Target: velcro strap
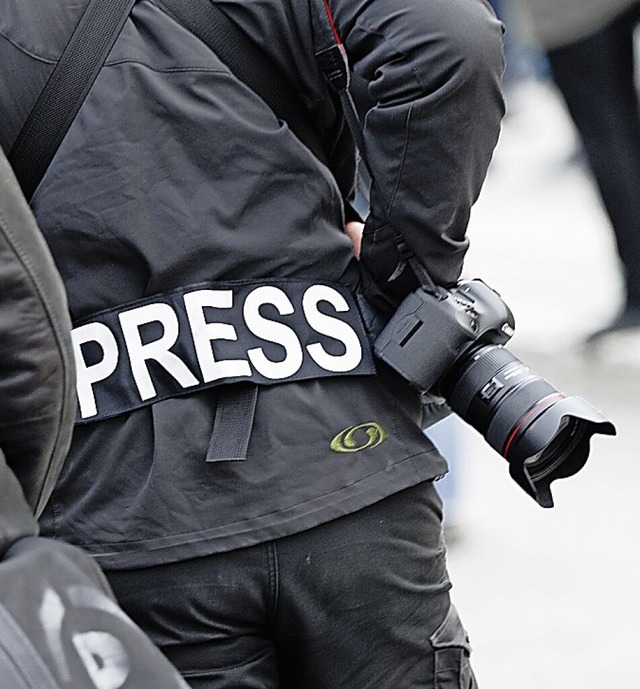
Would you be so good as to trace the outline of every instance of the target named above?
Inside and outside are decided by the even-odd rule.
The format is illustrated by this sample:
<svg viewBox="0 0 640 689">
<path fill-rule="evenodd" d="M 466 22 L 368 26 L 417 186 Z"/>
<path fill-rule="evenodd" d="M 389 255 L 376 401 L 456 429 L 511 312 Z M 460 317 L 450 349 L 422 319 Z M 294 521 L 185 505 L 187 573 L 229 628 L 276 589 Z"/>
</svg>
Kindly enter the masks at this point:
<svg viewBox="0 0 640 689">
<path fill-rule="evenodd" d="M 250 383 L 241 383 L 219 387 L 215 419 L 206 460 L 207 462 L 230 461 L 237 461 L 246 459 L 248 446 L 254 419 L 258 393 L 258 386 Z"/>
<path fill-rule="evenodd" d="M 370 375 L 375 373 L 375 366 L 359 309 L 353 294 L 343 285 L 318 281 L 280 279 L 274 280 L 200 283 L 153 296 L 102 312 L 76 324 L 72 332 L 79 406 L 77 423 L 85 423 L 111 417 L 169 398 L 232 383 L 250 382 L 257 386 L 339 375 Z"/>
</svg>

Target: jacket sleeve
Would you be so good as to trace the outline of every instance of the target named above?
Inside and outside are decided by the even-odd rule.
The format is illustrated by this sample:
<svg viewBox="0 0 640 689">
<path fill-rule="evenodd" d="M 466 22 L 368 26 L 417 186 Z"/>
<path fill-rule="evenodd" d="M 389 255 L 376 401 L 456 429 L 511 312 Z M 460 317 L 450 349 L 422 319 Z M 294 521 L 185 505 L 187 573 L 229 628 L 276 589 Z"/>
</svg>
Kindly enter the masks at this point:
<svg viewBox="0 0 640 689">
<path fill-rule="evenodd" d="M 459 279 L 468 242 L 466 231 L 471 209 L 480 192 L 498 138 L 504 107 L 500 86 L 503 67 L 502 27 L 486 0 L 329 0 L 336 26 L 347 51 L 351 68 L 366 86 L 367 104 L 358 103 L 361 113 L 364 108 L 364 155 L 374 179 L 370 199 L 371 211 L 365 226 L 362 260 L 384 292 L 396 301 L 412 289 L 415 280 L 403 266 L 396 245 L 399 236 L 427 269 L 436 284 L 450 285 Z"/>
<path fill-rule="evenodd" d="M 0 451 L 4 454 L 8 466 L 16 476 L 31 508 L 37 516 L 48 499 L 69 446 L 75 413 L 75 398 L 74 371 L 70 335 L 71 328 L 64 287 L 50 254 L 4 155 L 0 151 Z M 0 490 L 7 490 L 6 485 L 0 485 Z"/>
</svg>

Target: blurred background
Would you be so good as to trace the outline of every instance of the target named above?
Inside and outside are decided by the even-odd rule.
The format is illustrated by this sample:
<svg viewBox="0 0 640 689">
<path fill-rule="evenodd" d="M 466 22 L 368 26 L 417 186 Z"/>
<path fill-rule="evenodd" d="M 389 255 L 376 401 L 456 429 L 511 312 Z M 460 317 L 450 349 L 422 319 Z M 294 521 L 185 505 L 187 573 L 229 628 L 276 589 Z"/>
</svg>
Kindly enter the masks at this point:
<svg viewBox="0 0 640 689">
<path fill-rule="evenodd" d="M 509 14 L 513 41 L 506 88 L 508 113 L 485 187 L 472 215 L 466 277 L 481 277 L 500 293 L 515 314 L 516 333 L 508 348 L 533 370 L 567 394 L 585 397 L 617 425 L 617 437 L 594 436 L 588 463 L 576 476 L 552 484 L 555 508 L 542 509 L 509 478 L 506 462 L 470 427 L 454 419 L 443 433 L 436 427 L 434 438 L 453 465 L 452 480 L 442 484 L 450 543 L 449 562 L 453 598 L 472 640 L 474 667 L 481 689 L 603 689 L 640 686 L 635 658 L 640 640 L 640 552 L 637 547 L 640 522 L 640 326 L 607 336 L 595 347 L 585 347 L 584 338 L 613 319 L 624 302 L 623 283 L 610 225 L 583 154 L 579 137 L 541 55 L 519 17 Z"/>
</svg>

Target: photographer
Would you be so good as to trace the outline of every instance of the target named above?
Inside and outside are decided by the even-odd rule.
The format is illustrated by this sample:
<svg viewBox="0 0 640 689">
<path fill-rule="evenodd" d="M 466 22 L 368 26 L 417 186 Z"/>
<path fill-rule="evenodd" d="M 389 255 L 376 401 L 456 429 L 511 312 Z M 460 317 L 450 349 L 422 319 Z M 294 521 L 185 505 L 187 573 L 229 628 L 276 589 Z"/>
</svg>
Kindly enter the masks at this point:
<svg viewBox="0 0 640 689">
<path fill-rule="evenodd" d="M 195 687 L 281 687 L 330 688 L 475 687 L 465 632 L 450 601 L 441 530 L 441 505 L 432 483 L 447 465 L 421 431 L 422 402 L 416 392 L 388 368 L 375 365 L 366 332 L 372 306 L 386 318 L 418 283 L 406 257 L 414 256 L 441 286 L 458 282 L 467 245 L 466 228 L 498 138 L 501 117 L 502 29 L 485 0 L 302 0 L 213 3 L 268 55 L 302 99 L 324 150 L 314 152 L 206 44 L 166 13 L 167 1 L 140 0 L 133 8 L 30 202 L 65 282 L 74 329 L 80 407 L 70 453 L 40 523 L 44 533 L 84 547 L 105 571 L 120 603 Z M 13 151 L 27 115 L 59 60 L 87 2 L 19 0 L 0 15 L 1 145 Z M 363 127 L 362 151 L 373 179 L 359 262 L 344 229 L 353 192 L 355 152 L 339 100 L 327 83 L 320 64 L 327 32 L 365 90 L 357 104 Z"/>
<path fill-rule="evenodd" d="M 115 603 L 103 574 L 89 556 L 72 546 L 39 536 L 34 511 L 39 514 L 54 484 L 70 440 L 75 408 L 70 330 L 63 285 L 4 156 L 0 153 L 0 364 L 0 673 L 3 687 L 14 689 L 106 689 L 178 689 L 185 686 L 177 673 Z"/>
</svg>

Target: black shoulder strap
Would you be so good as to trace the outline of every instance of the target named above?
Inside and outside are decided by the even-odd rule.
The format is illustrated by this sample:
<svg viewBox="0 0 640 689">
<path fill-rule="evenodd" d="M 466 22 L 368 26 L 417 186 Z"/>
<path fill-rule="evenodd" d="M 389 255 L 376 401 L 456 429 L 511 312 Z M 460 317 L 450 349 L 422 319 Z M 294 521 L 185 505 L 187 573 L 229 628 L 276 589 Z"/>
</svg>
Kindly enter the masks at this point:
<svg viewBox="0 0 640 689">
<path fill-rule="evenodd" d="M 339 99 L 343 114 L 358 153 L 355 197 L 348 204 L 354 214 L 353 219 L 362 220 L 368 215 L 370 204 L 370 189 L 373 178 L 367 159 L 362 124 L 351 93 L 351 73 L 345 49 L 339 34 L 328 0 L 308 0 L 312 23 L 315 55 L 317 64 L 330 87 Z M 360 80 L 354 84 L 361 84 L 361 89 L 364 82 Z"/>
<path fill-rule="evenodd" d="M 364 140 L 361 123 L 350 90 L 350 71 L 345 49 L 337 30 L 328 0 L 309 0 L 310 10 L 314 34 L 314 44 L 316 61 L 328 84 L 337 95 L 340 101 L 345 119 L 365 167 L 367 167 Z"/>
<path fill-rule="evenodd" d="M 327 158 L 320 133 L 314 126 L 309 116 L 308 110 L 295 88 L 281 70 L 265 52 L 252 40 L 214 3 L 209 0 L 155 0 L 155 4 L 165 11 L 169 16 L 208 46 L 229 68 L 235 75 L 266 102 L 278 117 L 285 121 L 296 136 L 322 161 L 326 163 Z"/>
<path fill-rule="evenodd" d="M 74 119 L 123 26 L 136 0 L 90 0 L 62 55 L 20 132 L 8 156 L 26 199 L 30 200 Z"/>
</svg>

